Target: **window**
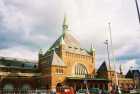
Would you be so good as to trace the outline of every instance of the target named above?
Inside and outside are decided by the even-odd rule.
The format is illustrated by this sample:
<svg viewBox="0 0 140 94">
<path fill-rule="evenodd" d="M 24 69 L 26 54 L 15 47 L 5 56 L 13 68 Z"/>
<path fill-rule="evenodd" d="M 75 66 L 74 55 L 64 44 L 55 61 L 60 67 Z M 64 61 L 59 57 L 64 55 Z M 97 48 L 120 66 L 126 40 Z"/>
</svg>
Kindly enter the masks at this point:
<svg viewBox="0 0 140 94">
<path fill-rule="evenodd" d="M 37 65 L 34 65 L 34 68 L 37 68 Z"/>
<path fill-rule="evenodd" d="M 98 88 L 98 86 L 99 85 L 95 84 L 95 88 Z"/>
<path fill-rule="evenodd" d="M 86 65 L 80 64 L 76 64 L 75 67 L 75 75 L 84 75 L 88 74 L 87 70 L 85 66 Z"/>
<path fill-rule="evenodd" d="M 70 45 L 69 48 L 72 48 Z"/>
<path fill-rule="evenodd" d="M 59 74 L 63 74 L 63 68 L 59 67 L 57 68 L 56 69 L 56 73 Z"/>
<path fill-rule="evenodd" d="M 114 73 L 112 73 L 112 76 L 114 76 Z"/>
<path fill-rule="evenodd" d="M 26 65 L 22 64 L 22 68 L 23 67 Z"/>
<path fill-rule="evenodd" d="M 32 87 L 28 84 L 23 84 L 25 85 L 22 85 L 21 89 L 24 90 L 30 90 L 31 88 Z"/>
<path fill-rule="evenodd" d="M 59 73 L 59 69 L 57 67 L 56 72 L 57 73 Z"/>
<path fill-rule="evenodd" d="M 76 46 L 75 49 L 78 49 Z"/>
</svg>

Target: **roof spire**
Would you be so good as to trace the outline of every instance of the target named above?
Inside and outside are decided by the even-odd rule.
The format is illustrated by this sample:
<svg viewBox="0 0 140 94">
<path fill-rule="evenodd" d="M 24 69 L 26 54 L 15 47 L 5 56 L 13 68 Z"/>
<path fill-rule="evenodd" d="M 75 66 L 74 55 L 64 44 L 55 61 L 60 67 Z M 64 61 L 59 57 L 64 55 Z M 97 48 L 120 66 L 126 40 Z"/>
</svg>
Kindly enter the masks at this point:
<svg viewBox="0 0 140 94">
<path fill-rule="evenodd" d="M 122 74 L 123 73 L 122 70 L 122 64 L 120 64 L 120 73 Z"/>
<path fill-rule="evenodd" d="M 56 48 L 51 49 L 53 50 L 53 54 L 56 54 L 55 49 Z"/>
<path fill-rule="evenodd" d="M 61 39 L 60 44 L 63 45 L 65 44 L 65 42 L 62 36 Z"/>
<path fill-rule="evenodd" d="M 39 51 L 39 54 L 43 54 L 43 50 L 41 48 Z"/>
<path fill-rule="evenodd" d="M 64 14 L 63 27 L 63 32 L 67 31 L 68 29 L 68 23 L 66 14 Z"/>
<path fill-rule="evenodd" d="M 93 52 L 96 50 L 93 45 L 92 43 L 91 46 L 90 51 Z"/>
</svg>

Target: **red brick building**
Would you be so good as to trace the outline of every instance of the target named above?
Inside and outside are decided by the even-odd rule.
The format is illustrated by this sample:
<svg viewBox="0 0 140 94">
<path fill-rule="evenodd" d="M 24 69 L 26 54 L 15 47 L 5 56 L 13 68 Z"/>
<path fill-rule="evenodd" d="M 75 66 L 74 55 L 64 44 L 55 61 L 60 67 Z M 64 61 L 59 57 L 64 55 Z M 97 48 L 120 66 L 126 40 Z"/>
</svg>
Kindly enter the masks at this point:
<svg viewBox="0 0 140 94">
<path fill-rule="evenodd" d="M 87 50 L 81 47 L 79 41 L 71 34 L 66 18 L 64 18 L 63 27 L 62 25 L 63 30 L 61 35 L 60 36 L 54 43 L 45 53 L 41 51 L 39 53 L 38 60 L 40 61 L 36 62 L 30 62 L 26 60 L 22 60 L 7 58 L 0 58 L 0 88 L 3 89 L 9 89 L 13 90 L 14 88 L 23 89 L 36 89 L 36 88 L 40 89 L 55 90 L 61 86 L 69 86 L 74 88 L 74 90 L 77 90 L 81 88 L 87 88 L 85 87 L 91 88 L 95 87 L 96 88 L 105 89 L 109 89 L 110 84 L 115 83 L 114 81 L 115 77 L 115 72 L 112 70 L 108 70 L 108 69 L 105 63 L 103 63 L 100 67 L 96 73 L 96 69 L 95 65 L 96 61 L 96 52 L 95 48 L 91 47 L 91 49 Z"/>
</svg>

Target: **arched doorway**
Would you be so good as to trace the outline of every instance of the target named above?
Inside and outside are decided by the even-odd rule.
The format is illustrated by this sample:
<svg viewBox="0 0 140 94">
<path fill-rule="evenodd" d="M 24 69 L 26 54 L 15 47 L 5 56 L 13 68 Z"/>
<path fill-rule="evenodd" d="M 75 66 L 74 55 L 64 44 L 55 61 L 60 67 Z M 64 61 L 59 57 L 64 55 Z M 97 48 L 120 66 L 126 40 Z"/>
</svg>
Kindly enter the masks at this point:
<svg viewBox="0 0 140 94">
<path fill-rule="evenodd" d="M 14 89 L 14 85 L 10 83 L 6 84 L 3 86 L 3 93 L 9 94 L 13 93 Z"/>
<path fill-rule="evenodd" d="M 73 67 L 73 69 L 72 74 L 73 74 L 75 78 L 85 78 L 88 74 L 88 71 L 85 65 L 81 63 L 76 63 Z M 78 90 L 82 88 L 86 88 L 87 85 L 88 87 L 88 81 L 86 81 L 86 84 L 83 79 L 82 80 L 78 79 L 79 80 L 73 81 L 74 83 L 74 90 Z"/>
<path fill-rule="evenodd" d="M 23 84 L 21 88 L 23 90 L 30 90 L 31 88 L 32 87 L 28 84 Z"/>
<path fill-rule="evenodd" d="M 56 91 L 59 92 L 60 92 L 62 88 L 62 84 L 61 83 L 57 83 L 56 87 Z"/>
<path fill-rule="evenodd" d="M 26 94 L 30 93 L 29 92 L 30 89 L 31 91 L 31 86 L 28 84 L 23 84 L 21 87 L 21 93 Z"/>
<path fill-rule="evenodd" d="M 9 83 L 10 84 L 5 84 L 3 87 L 4 90 L 13 90 L 14 89 L 14 85 Z"/>
</svg>

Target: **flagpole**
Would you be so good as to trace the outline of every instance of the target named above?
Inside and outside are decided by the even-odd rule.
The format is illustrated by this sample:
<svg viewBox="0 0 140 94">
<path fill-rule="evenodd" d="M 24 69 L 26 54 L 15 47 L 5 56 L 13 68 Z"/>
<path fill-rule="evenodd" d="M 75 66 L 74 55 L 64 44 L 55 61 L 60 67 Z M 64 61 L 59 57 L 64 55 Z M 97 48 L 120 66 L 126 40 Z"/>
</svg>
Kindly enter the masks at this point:
<svg viewBox="0 0 140 94">
<path fill-rule="evenodd" d="M 139 1 L 135 0 L 137 10 L 139 22 L 140 25 L 140 14 L 138 2 Z"/>
</svg>

